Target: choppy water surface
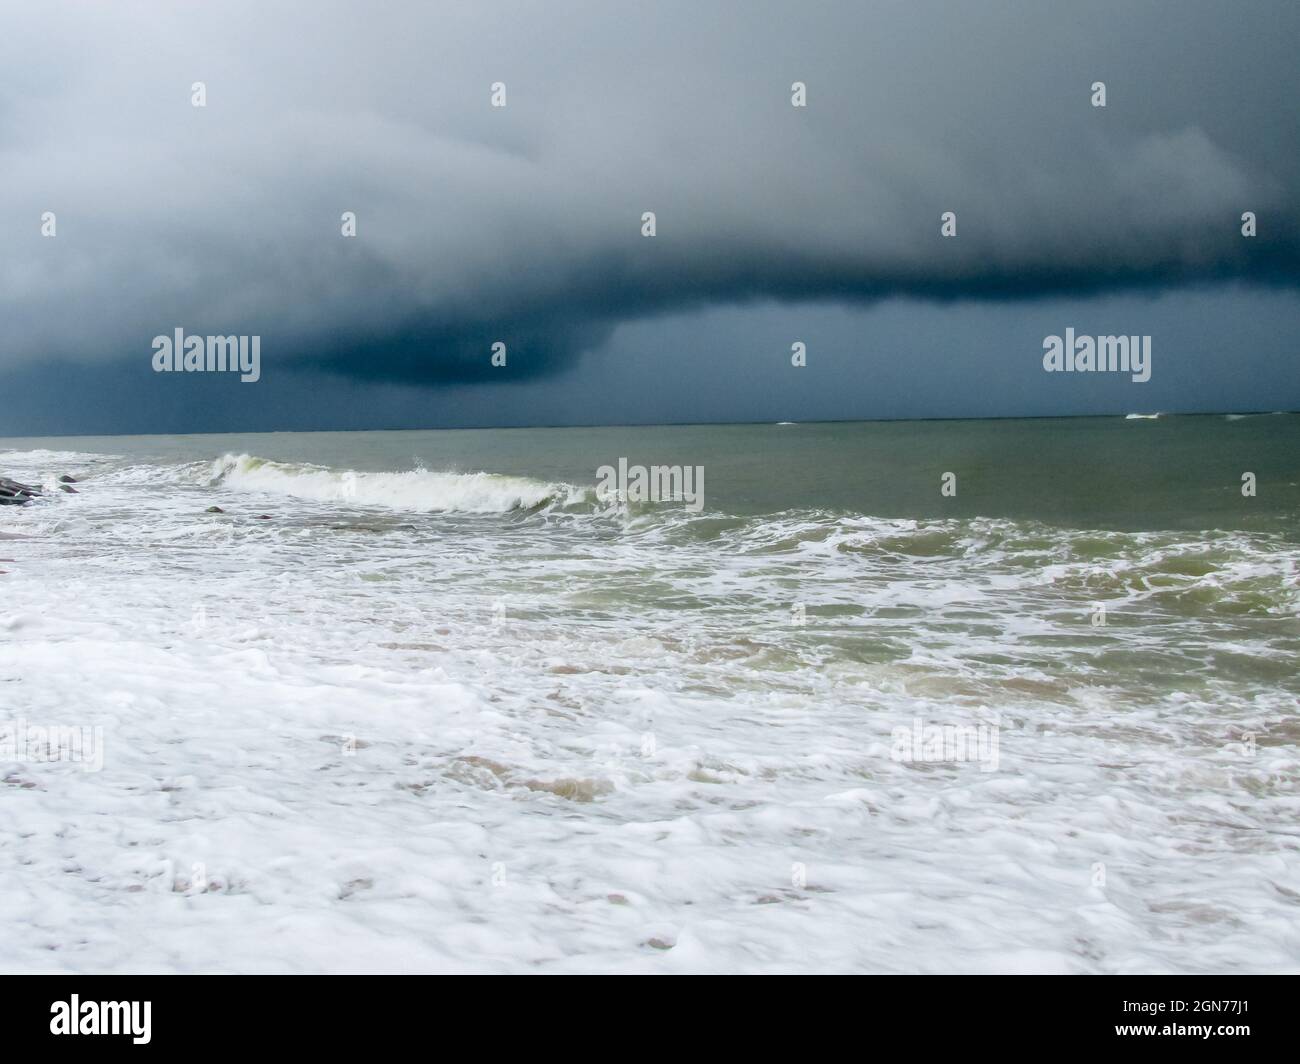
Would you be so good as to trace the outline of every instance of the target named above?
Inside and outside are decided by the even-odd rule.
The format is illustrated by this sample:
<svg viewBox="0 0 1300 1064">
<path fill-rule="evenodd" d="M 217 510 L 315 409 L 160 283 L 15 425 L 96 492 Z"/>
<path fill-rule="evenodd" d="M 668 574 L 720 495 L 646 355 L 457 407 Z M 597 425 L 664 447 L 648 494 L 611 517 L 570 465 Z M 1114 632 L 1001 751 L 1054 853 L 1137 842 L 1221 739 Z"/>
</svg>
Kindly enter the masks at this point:
<svg viewBox="0 0 1300 1064">
<path fill-rule="evenodd" d="M 1300 966 L 1299 661 L 1300 417 L 1270 417 L 268 435 L 0 441 L 0 474 L 43 483 L 70 472 L 80 492 L 1 511 L 0 609 L 0 721 L 103 727 L 103 767 L 0 759 L 0 967 L 43 970 L 1294 970 Z M 597 467 L 619 459 L 704 466 L 704 508 L 640 504 L 612 512 L 593 495 Z M 972 760 L 902 760 L 897 730 L 982 725 L 996 755 Z M 957 473 L 957 497 L 940 495 L 942 473 Z M 1241 495 L 1244 471 L 1256 473 L 1257 495 Z"/>
</svg>

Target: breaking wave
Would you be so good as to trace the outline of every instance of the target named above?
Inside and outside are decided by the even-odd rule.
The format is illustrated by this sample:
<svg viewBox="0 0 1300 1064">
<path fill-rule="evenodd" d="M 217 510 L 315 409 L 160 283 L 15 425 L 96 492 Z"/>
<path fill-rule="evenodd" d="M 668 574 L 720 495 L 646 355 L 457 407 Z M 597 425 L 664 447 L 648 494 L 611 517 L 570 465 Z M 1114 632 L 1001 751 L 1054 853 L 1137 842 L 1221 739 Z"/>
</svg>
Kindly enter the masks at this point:
<svg viewBox="0 0 1300 1064">
<path fill-rule="evenodd" d="M 401 472 L 367 472 L 333 469 L 307 464 L 277 462 L 244 454 L 226 454 L 210 465 L 205 482 L 210 486 L 283 495 L 319 502 L 417 512 L 503 513 L 516 510 L 530 510 L 553 504 L 566 505 L 583 501 L 584 490 L 568 484 L 547 483 L 530 478 L 486 473 L 449 473 L 418 469 Z"/>
</svg>

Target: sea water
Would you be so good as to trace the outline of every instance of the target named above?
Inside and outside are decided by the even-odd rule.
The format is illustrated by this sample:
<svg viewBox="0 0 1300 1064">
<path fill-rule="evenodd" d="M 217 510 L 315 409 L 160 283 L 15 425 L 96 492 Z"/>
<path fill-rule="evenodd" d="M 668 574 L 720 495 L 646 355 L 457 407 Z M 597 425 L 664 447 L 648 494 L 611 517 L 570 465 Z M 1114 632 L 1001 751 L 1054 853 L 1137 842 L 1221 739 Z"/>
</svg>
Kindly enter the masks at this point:
<svg viewBox="0 0 1300 1064">
<path fill-rule="evenodd" d="M 1300 416 L 1260 416 L 0 440 L 0 475 L 53 487 L 68 473 L 78 489 L 0 511 L 0 698 L 0 783 L 0 968 L 39 971 L 1293 971 L 1300 968 L 1300 619 Z M 704 469 L 702 506 L 597 495 L 597 470 L 621 464 Z M 96 765 L 72 740 L 96 736 Z"/>
</svg>

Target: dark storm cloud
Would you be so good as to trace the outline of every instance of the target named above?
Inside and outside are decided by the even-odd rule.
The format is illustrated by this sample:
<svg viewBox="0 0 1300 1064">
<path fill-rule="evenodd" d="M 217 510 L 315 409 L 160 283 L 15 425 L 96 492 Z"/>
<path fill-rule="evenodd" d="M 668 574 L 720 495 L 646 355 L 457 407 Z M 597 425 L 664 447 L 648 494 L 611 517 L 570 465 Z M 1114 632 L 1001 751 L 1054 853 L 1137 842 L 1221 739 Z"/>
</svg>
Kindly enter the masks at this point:
<svg viewBox="0 0 1300 1064">
<path fill-rule="evenodd" d="M 508 343 L 512 379 L 546 372 L 637 318 L 759 300 L 869 301 L 888 296 L 989 300 L 1150 289 L 1231 279 L 1294 288 L 1300 278 L 1300 70 L 1294 60 L 1300 7 L 1279 3 L 1007 4 L 570 3 L 469 5 L 45 4 L 7 13 L 0 41 L 0 309 L 5 321 L 0 363 L 147 360 L 151 337 L 172 331 L 262 334 L 265 372 L 315 369 L 380 381 L 491 380 L 490 344 Z M 341 211 L 358 212 L 358 238 L 339 236 Z M 57 239 L 38 235 L 43 210 L 58 213 Z M 958 237 L 939 236 L 940 212 L 957 212 Z M 808 83 L 809 107 L 790 107 L 792 81 Z M 1243 210 L 1259 214 L 1259 237 L 1239 235 Z M 509 106 L 491 109 L 488 86 L 505 81 Z M 190 107 L 191 82 L 206 82 L 208 107 Z M 1107 83 L 1108 107 L 1089 106 L 1092 82 Z M 639 235 L 643 210 L 657 212 L 658 236 Z"/>
</svg>

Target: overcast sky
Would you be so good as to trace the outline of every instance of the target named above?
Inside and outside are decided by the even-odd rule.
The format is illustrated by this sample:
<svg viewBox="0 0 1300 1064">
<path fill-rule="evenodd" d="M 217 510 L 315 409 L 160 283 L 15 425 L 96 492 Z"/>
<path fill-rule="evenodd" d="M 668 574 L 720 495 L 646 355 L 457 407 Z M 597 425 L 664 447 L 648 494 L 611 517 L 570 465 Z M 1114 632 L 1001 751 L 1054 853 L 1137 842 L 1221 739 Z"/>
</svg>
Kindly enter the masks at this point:
<svg viewBox="0 0 1300 1064">
<path fill-rule="evenodd" d="M 75 433 L 951 416 L 1300 408 L 1300 4 L 1277 2 L 1005 3 L 848 2 L 332 3 L 42 3 L 4 4 L 0 25 L 0 435 Z M 262 336 L 262 380 L 153 373 L 151 339 L 175 330 Z M 1044 373 L 1042 339 L 1064 331 L 1152 335 L 1152 380 Z M 790 344 L 807 343 L 808 366 L 790 366 Z M 791 82 L 807 83 L 807 107 L 791 107 Z M 357 213 L 357 237 L 340 235 L 341 212 Z M 942 212 L 956 212 L 957 236 L 940 236 Z M 657 236 L 641 236 L 642 211 L 656 212 Z M 1255 211 L 1259 235 L 1243 238 L 1240 217 Z M 56 212 L 57 237 L 41 235 L 43 211 Z M 489 363 L 496 340 L 508 344 L 506 367 Z M 1106 108 L 1091 106 L 1093 82 L 1106 83 Z M 491 107 L 492 83 L 505 83 L 507 106 Z M 193 82 L 205 82 L 207 106 L 191 106 Z"/>
</svg>

